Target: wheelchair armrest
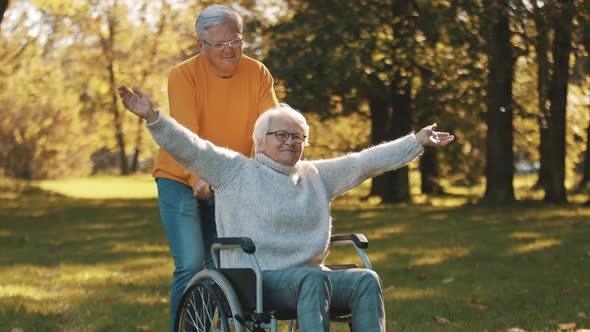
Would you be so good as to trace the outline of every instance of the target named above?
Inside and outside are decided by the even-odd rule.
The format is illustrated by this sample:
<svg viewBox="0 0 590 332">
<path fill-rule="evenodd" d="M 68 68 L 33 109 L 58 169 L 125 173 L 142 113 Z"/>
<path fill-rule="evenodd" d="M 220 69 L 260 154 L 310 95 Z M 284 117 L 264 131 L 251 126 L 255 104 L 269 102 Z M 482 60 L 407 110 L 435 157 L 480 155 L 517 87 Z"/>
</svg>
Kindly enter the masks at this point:
<svg viewBox="0 0 590 332">
<path fill-rule="evenodd" d="M 349 244 L 353 244 L 357 252 L 362 260 L 365 267 L 372 270 L 372 265 L 364 250 L 368 248 L 368 241 L 366 237 L 362 234 L 358 233 L 353 233 L 351 234 L 342 234 L 332 235 L 330 239 L 330 245 L 332 246 Z"/>
<path fill-rule="evenodd" d="M 216 268 L 220 268 L 220 251 L 222 250 L 241 249 L 244 253 L 248 254 L 252 268 L 256 276 L 256 313 L 263 313 L 263 301 L 262 278 L 262 271 L 254 254 L 256 250 L 255 244 L 251 238 L 247 237 L 222 237 L 215 240 L 212 245 L 211 248 L 212 257 Z"/>
<path fill-rule="evenodd" d="M 245 253 L 252 254 L 256 251 L 255 245 L 251 239 L 247 237 L 225 237 L 223 238 L 217 238 L 213 244 L 219 244 L 223 247 L 219 249 L 228 248 L 233 248 L 240 247 Z"/>
<path fill-rule="evenodd" d="M 330 245 L 336 245 L 348 243 L 353 243 L 357 248 L 362 249 L 368 249 L 368 241 L 364 234 L 357 233 L 350 234 L 342 234 L 332 235 L 330 239 Z"/>
</svg>

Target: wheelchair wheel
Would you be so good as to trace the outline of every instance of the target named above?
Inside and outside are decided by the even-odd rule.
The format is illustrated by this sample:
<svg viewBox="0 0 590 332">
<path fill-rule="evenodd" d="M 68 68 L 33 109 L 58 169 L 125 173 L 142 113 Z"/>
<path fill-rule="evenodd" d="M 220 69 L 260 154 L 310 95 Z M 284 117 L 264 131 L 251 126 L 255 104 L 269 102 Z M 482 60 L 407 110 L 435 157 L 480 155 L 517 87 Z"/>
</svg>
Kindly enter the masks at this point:
<svg viewBox="0 0 590 332">
<path fill-rule="evenodd" d="M 220 272 L 213 270 L 203 270 L 192 279 L 184 293 L 178 309 L 175 325 L 175 331 L 180 332 L 244 332 L 244 328 L 234 317 L 241 314 L 241 307 L 238 299 L 231 285 L 227 280 Z"/>
</svg>

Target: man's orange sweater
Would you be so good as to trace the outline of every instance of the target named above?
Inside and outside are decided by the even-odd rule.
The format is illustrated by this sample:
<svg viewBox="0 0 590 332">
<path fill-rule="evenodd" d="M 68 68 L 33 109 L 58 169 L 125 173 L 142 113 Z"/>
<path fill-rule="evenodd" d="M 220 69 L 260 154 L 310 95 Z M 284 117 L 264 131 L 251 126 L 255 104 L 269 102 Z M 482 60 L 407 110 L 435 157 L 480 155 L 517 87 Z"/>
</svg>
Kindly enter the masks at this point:
<svg viewBox="0 0 590 332">
<path fill-rule="evenodd" d="M 174 67 L 169 75 L 168 84 L 168 92 L 170 115 L 183 125 L 203 138 L 208 140 L 219 146 L 229 148 L 250 157 L 253 142 L 251 137 L 256 119 L 265 111 L 279 105 L 273 88 L 273 79 L 267 68 L 260 62 L 243 55 L 233 76 L 227 79 L 216 76 L 208 67 L 206 59 L 199 54 Z M 198 179 L 198 175 L 192 174 L 172 159 L 168 153 L 160 149 L 157 155 L 152 175 L 156 178 L 160 177 L 170 179 L 192 187 Z"/>
</svg>

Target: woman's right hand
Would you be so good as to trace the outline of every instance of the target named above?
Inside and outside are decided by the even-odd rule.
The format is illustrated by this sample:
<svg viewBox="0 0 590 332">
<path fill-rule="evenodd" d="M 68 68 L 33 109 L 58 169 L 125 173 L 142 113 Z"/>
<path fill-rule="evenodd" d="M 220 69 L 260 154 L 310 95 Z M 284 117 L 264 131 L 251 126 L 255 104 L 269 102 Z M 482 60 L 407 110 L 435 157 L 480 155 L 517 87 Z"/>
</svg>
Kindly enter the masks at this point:
<svg viewBox="0 0 590 332">
<path fill-rule="evenodd" d="M 146 95 L 136 87 L 133 88 L 133 92 L 123 85 L 118 87 L 118 91 L 121 98 L 124 106 L 130 111 L 140 117 L 150 122 L 155 122 L 158 118 L 158 114 L 153 108 L 153 106 L 148 96 Z"/>
</svg>

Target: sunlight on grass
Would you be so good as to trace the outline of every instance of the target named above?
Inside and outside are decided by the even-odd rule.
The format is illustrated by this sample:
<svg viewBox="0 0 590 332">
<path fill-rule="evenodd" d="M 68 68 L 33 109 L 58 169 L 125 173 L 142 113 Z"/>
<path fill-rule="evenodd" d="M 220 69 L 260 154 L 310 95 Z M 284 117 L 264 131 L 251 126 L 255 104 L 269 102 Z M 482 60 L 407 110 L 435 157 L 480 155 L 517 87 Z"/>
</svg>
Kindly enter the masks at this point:
<svg viewBox="0 0 590 332">
<path fill-rule="evenodd" d="M 167 296 L 156 296 L 156 294 L 141 294 L 141 295 L 137 297 L 132 297 L 128 296 L 124 299 L 131 303 L 146 304 L 150 305 L 159 303 L 162 304 L 166 304 L 170 301 L 169 300 Z"/>
<path fill-rule="evenodd" d="M 43 300 L 60 296 L 55 292 L 50 292 L 45 289 L 28 285 L 11 284 L 7 284 L 0 287 L 0 297 L 7 297 L 11 298 L 20 296 L 26 298 L 33 300 Z"/>
<path fill-rule="evenodd" d="M 388 301 L 397 300 L 411 300 L 429 298 L 427 297 L 441 296 L 445 294 L 439 289 L 425 288 L 418 289 L 404 288 L 392 288 L 390 289 L 385 288 L 384 293 L 384 299 Z"/>
<path fill-rule="evenodd" d="M 380 211 L 364 211 L 360 213 L 359 213 L 357 218 L 360 219 L 370 219 L 383 217 L 383 213 Z"/>
<path fill-rule="evenodd" d="M 130 253 L 138 253 L 142 254 L 149 253 L 159 253 L 165 255 L 169 253 L 170 249 L 165 245 L 151 245 L 147 244 L 137 245 L 126 243 L 116 243 L 112 249 L 112 253 L 113 252 L 123 253 L 121 252 Z M 135 259 L 134 262 L 138 262 Z"/>
<path fill-rule="evenodd" d="M 0 268 L 0 279 L 3 283 L 0 287 L 0 304 L 7 302 L 30 313 L 49 314 L 57 314 L 69 311 L 72 306 L 78 306 L 92 298 L 109 306 L 111 302 L 118 302 L 142 304 L 161 304 L 166 305 L 168 299 L 165 293 L 155 291 L 147 292 L 138 292 L 143 285 L 151 287 L 169 279 L 172 268 L 168 259 L 163 256 L 158 258 L 145 257 L 119 261 L 112 264 L 98 264 L 93 266 L 86 264 L 61 264 L 55 267 L 46 267 L 26 265 L 12 266 L 8 269 Z M 129 288 L 129 289 L 113 293 L 113 288 Z"/>
<path fill-rule="evenodd" d="M 380 228 L 378 233 L 371 234 L 370 239 L 371 240 L 375 240 L 387 238 L 392 235 L 396 235 L 401 234 L 409 229 L 409 226 L 405 224 L 397 224 L 395 225 L 391 225 Z"/>
<path fill-rule="evenodd" d="M 470 249 L 462 247 L 440 247 L 432 249 L 420 248 L 412 247 L 414 248 L 402 248 L 397 247 L 387 250 L 381 250 L 378 252 L 370 252 L 370 258 L 373 263 L 380 262 L 387 262 L 392 260 L 396 256 L 405 256 L 410 257 L 409 266 L 420 266 L 441 264 L 452 258 L 463 257 L 468 255 L 472 252 Z"/>
<path fill-rule="evenodd" d="M 95 199 L 114 198 L 150 198 L 157 197 L 157 191 L 155 183 L 151 175 L 134 175 L 132 176 L 120 177 L 106 176 L 83 178 L 76 178 L 60 180 L 51 180 L 39 181 L 37 184 L 41 189 L 74 198 L 91 198 Z"/>
<path fill-rule="evenodd" d="M 411 252 L 415 255 L 417 252 L 420 256 L 410 261 L 409 266 L 417 266 L 432 265 L 441 264 L 449 259 L 459 257 L 467 256 L 470 252 L 470 250 L 465 248 L 437 248 L 435 249 L 426 249 L 414 251 Z"/>
<path fill-rule="evenodd" d="M 511 234 L 510 237 L 516 239 L 535 239 L 540 238 L 544 235 L 543 234 L 534 232 L 515 232 Z"/>
<path fill-rule="evenodd" d="M 144 284 L 160 278 L 168 278 L 172 269 L 169 261 L 165 256 L 157 258 L 144 257 L 118 261 L 116 264 L 112 264 L 89 267 L 86 265 L 61 265 L 60 282 L 75 284 L 84 283 L 90 285 L 100 285 L 114 282 L 121 284 Z"/>
<path fill-rule="evenodd" d="M 559 245 L 563 242 L 558 240 L 552 239 L 544 239 L 542 240 L 537 240 L 533 242 L 517 246 L 514 247 L 507 252 L 507 255 L 522 254 L 538 251 Z"/>
</svg>

